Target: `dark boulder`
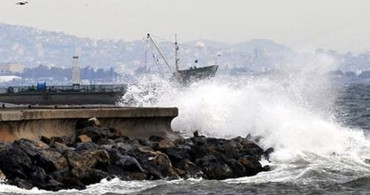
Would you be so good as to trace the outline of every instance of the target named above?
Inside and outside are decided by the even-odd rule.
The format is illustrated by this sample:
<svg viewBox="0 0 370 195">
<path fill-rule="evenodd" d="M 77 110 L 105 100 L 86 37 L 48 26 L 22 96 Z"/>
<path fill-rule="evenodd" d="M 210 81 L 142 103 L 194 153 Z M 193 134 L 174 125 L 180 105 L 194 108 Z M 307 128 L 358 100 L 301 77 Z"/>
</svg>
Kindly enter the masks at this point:
<svg viewBox="0 0 370 195">
<path fill-rule="evenodd" d="M 64 170 L 64 169 L 68 168 L 68 163 L 66 158 L 59 152 L 55 149 L 48 149 L 44 150 L 40 150 L 38 154 L 37 162 L 37 166 L 43 167 L 44 170 L 48 173 L 56 171 Z"/>
<path fill-rule="evenodd" d="M 196 164 L 199 166 L 207 179 L 219 179 L 217 180 L 225 179 L 233 177 L 233 173 L 232 169 L 228 166 L 228 164 L 218 159 L 213 155 L 207 155 L 202 158 L 196 160 Z"/>
<path fill-rule="evenodd" d="M 145 171 L 141 166 L 139 162 L 133 157 L 126 155 L 120 155 L 119 158 L 114 164 L 120 168 L 124 171 L 131 172 L 145 172 Z"/>
</svg>

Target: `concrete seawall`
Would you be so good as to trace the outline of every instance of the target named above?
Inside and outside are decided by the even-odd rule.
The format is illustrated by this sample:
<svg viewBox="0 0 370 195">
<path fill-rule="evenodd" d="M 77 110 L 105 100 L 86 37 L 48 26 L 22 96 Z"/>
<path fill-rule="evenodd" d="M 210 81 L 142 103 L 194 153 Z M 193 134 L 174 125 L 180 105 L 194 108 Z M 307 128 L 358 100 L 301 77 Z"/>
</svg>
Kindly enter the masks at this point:
<svg viewBox="0 0 370 195">
<path fill-rule="evenodd" d="M 173 107 L 171 108 L 140 108 L 118 107 L 92 107 L 88 108 L 80 107 L 60 107 L 56 108 L 50 107 L 38 107 L 32 108 L 14 107 L 12 108 L 5 108 L 0 110 L 0 141 L 5 142 L 10 142 L 21 138 L 25 138 L 33 140 L 38 140 L 40 136 L 50 137 L 54 136 L 73 135 L 76 129 L 76 126 L 79 121 L 95 117 L 100 121 L 101 125 L 119 130 L 124 135 L 134 138 L 138 137 L 143 138 L 147 138 L 152 135 L 156 135 L 172 139 L 176 139 L 181 137 L 171 129 L 171 122 L 178 114 L 178 109 Z"/>
</svg>

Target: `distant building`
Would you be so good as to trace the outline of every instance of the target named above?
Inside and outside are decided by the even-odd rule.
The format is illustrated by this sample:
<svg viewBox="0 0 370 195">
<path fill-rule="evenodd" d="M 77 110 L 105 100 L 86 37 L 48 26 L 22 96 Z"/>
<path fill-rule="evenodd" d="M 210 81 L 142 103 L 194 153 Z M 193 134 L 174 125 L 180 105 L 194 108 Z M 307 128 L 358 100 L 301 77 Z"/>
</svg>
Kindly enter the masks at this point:
<svg viewBox="0 0 370 195">
<path fill-rule="evenodd" d="M 12 63 L 0 63 L 0 74 L 3 73 L 18 73 L 23 71 L 24 70 L 24 66 L 22 64 Z"/>
</svg>

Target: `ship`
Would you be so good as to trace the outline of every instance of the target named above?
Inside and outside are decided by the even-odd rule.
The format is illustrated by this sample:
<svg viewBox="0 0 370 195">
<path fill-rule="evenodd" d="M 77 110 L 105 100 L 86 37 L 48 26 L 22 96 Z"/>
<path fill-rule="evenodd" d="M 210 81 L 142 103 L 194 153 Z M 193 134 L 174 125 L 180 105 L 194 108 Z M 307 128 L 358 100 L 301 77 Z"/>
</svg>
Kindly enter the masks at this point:
<svg viewBox="0 0 370 195">
<path fill-rule="evenodd" d="M 72 79 L 72 85 L 64 86 L 66 85 L 52 85 L 48 86 L 45 82 L 38 82 L 36 86 L 10 86 L 6 88 L 0 88 L 0 101 L 3 107 L 7 104 L 30 105 L 115 105 L 120 100 L 127 90 L 127 85 L 123 84 L 92 85 L 80 85 L 80 73 L 78 61 L 79 57 L 77 56 L 73 56 Z"/>
<path fill-rule="evenodd" d="M 218 65 L 203 66 L 199 67 L 195 66 L 191 66 L 190 68 L 181 70 L 179 68 L 179 63 L 178 52 L 179 48 L 177 40 L 177 36 L 175 34 L 175 40 L 174 44 L 175 48 L 175 69 L 173 72 L 171 67 L 161 51 L 158 46 L 152 38 L 148 32 L 147 36 L 147 40 L 154 45 L 154 47 L 157 51 L 167 66 L 170 71 L 172 72 L 172 76 L 171 80 L 178 82 L 182 84 L 187 85 L 193 82 L 201 80 L 210 78 L 215 76 L 218 69 Z M 196 65 L 198 61 L 199 60 L 195 60 Z M 160 71 L 163 68 L 159 68 Z"/>
</svg>

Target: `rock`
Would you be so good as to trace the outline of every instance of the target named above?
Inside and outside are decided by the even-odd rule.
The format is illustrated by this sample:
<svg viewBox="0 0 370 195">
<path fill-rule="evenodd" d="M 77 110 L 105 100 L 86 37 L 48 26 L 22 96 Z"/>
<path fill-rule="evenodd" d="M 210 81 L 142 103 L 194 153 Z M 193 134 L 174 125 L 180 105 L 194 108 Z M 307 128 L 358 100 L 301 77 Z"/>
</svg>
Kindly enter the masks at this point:
<svg viewBox="0 0 370 195">
<path fill-rule="evenodd" d="M 5 174 L 0 170 L 0 180 L 4 181 L 6 178 Z"/>
<path fill-rule="evenodd" d="M 97 142 L 99 139 L 104 138 L 113 138 L 113 135 L 108 128 L 101 128 L 90 126 L 82 129 L 78 129 L 76 132 L 77 137 L 78 136 L 84 134 L 91 138 L 91 139 L 93 142 Z"/>
<path fill-rule="evenodd" d="M 126 155 L 121 155 L 117 161 L 114 164 L 120 168 L 124 171 L 131 172 L 145 172 L 145 171 L 141 166 L 139 162 L 133 157 Z"/>
<path fill-rule="evenodd" d="M 219 160 L 213 155 L 207 155 L 202 158 L 196 160 L 196 164 L 200 166 L 203 172 L 205 177 L 208 179 L 217 179 L 219 180 L 233 177 L 233 173 L 231 169 L 226 163 L 221 160 Z"/>
<path fill-rule="evenodd" d="M 82 143 L 77 143 L 75 150 L 77 151 L 90 150 L 88 151 L 95 150 L 100 146 L 93 142 L 80 142 Z"/>
<path fill-rule="evenodd" d="M 93 117 L 95 118 L 83 119 L 79 119 L 76 123 L 76 129 L 79 130 L 84 129 L 88 127 L 100 127 L 100 122 L 97 118 Z"/>
<path fill-rule="evenodd" d="M 107 151 L 102 149 L 98 149 L 100 150 L 86 151 L 81 152 L 82 162 L 89 168 L 95 168 L 100 166 L 101 167 L 105 167 L 109 164 L 110 160 L 110 158 Z"/>
<path fill-rule="evenodd" d="M 104 171 L 103 171 L 96 169 L 88 169 L 85 173 L 83 177 L 81 178 L 81 182 L 85 185 L 89 185 L 91 184 L 98 183 L 103 179 L 108 177 L 110 175 Z"/>
<path fill-rule="evenodd" d="M 50 138 L 43 136 L 41 136 L 40 139 L 41 141 L 49 145 L 51 142 Z"/>
<path fill-rule="evenodd" d="M 77 138 L 78 143 L 79 142 L 83 142 L 83 143 L 87 142 L 91 142 L 92 141 L 90 137 L 84 134 L 81 135 L 80 134 Z"/>
<path fill-rule="evenodd" d="M 98 140 L 97 143 L 99 145 L 115 145 L 116 144 L 114 140 L 106 138 L 102 138 Z"/>
<path fill-rule="evenodd" d="M 266 160 L 270 162 L 270 157 L 269 159 L 270 155 L 270 154 L 274 152 L 274 149 L 271 147 L 269 148 L 263 152 L 263 155 Z"/>
<path fill-rule="evenodd" d="M 118 144 L 119 143 L 130 143 L 131 141 L 129 137 L 125 136 L 121 136 L 117 138 L 116 137 L 114 141 Z"/>
<path fill-rule="evenodd" d="M 76 137 L 41 137 L 39 142 L 22 139 L 16 141 L 10 145 L 0 144 L 0 179 L 2 171 L 7 180 L 7 183 L 28 189 L 35 187 L 48 190 L 56 190 L 73 188 L 78 189 L 84 189 L 88 185 L 99 182 L 104 178 L 118 177 L 124 180 L 165 179 L 173 179 L 193 177 L 202 177 L 206 179 L 224 179 L 236 177 L 251 176 L 263 171 L 271 170 L 269 166 L 262 167 L 259 162 L 262 156 L 268 160 L 269 154 L 273 152 L 273 148 L 269 148 L 265 151 L 249 138 L 238 137 L 231 139 L 208 138 L 195 132 L 194 137 L 172 141 L 158 136 L 151 136 L 147 139 L 131 138 L 124 136 L 116 137 L 120 134 L 109 128 L 99 127 L 90 120 L 85 120 L 89 125 L 79 123 L 84 127 L 76 131 Z"/>
<path fill-rule="evenodd" d="M 33 169 L 32 162 L 31 158 L 27 155 L 27 153 L 23 151 L 19 145 L 13 143 L 13 144 L 7 147 L 7 149 L 6 153 L 1 156 L 0 159 L 0 168 L 5 175 L 6 175 L 7 179 L 11 181 L 16 179 L 17 178 L 24 178 L 24 179 L 28 178 L 28 173 Z"/>
<path fill-rule="evenodd" d="M 246 168 L 241 163 L 234 159 L 228 159 L 227 162 L 226 162 L 228 166 L 229 166 L 233 173 L 233 176 L 231 177 L 242 177 L 246 175 Z"/>
<path fill-rule="evenodd" d="M 83 157 L 78 153 L 74 151 L 66 151 L 64 155 L 67 160 L 70 167 L 71 174 L 75 177 L 78 178 L 82 178 L 87 170 L 88 168 L 85 164 Z"/>
<path fill-rule="evenodd" d="M 171 148 L 175 147 L 175 144 L 171 141 L 167 139 L 165 139 L 161 140 L 158 144 L 158 149 Z"/>
<path fill-rule="evenodd" d="M 246 171 L 246 176 L 251 176 L 255 175 L 259 172 L 263 171 L 262 165 L 256 160 L 255 159 L 241 158 L 238 161 L 245 167 Z"/>
<path fill-rule="evenodd" d="M 50 142 L 49 146 L 50 145 L 56 142 L 61 143 L 68 145 L 73 145 L 75 141 L 75 137 L 73 136 L 62 136 L 60 137 L 52 137 L 50 138 Z"/>
<path fill-rule="evenodd" d="M 176 163 L 174 166 L 175 167 L 178 169 L 183 170 L 185 171 L 185 175 L 182 177 L 199 177 L 201 174 L 201 170 L 196 164 L 192 162 L 188 159 L 185 158 Z"/>
<path fill-rule="evenodd" d="M 39 153 L 37 161 L 37 165 L 41 167 L 48 173 L 56 171 L 64 170 L 64 169 L 68 168 L 68 163 L 66 158 L 59 152 L 55 149 L 48 149 L 46 150 L 40 150 Z"/>
<path fill-rule="evenodd" d="M 7 149 L 9 146 L 9 145 L 4 143 L 0 143 L 0 157 L 6 154 L 7 153 Z"/>
<path fill-rule="evenodd" d="M 180 146 L 180 147 L 162 148 L 161 147 L 160 151 L 163 152 L 168 156 L 172 163 L 176 163 L 186 158 L 189 159 L 190 157 L 188 153 L 188 151 L 192 148 L 185 146 Z"/>
<path fill-rule="evenodd" d="M 152 179 L 161 179 L 165 177 L 172 176 L 170 171 L 170 167 L 172 167 L 171 161 L 169 159 L 167 155 L 159 151 L 155 151 L 149 150 L 140 147 L 136 149 L 136 154 L 137 154 L 136 158 L 140 163 L 143 168 L 148 171 L 148 176 Z"/>
<path fill-rule="evenodd" d="M 159 142 L 163 140 L 164 138 L 159 136 L 153 135 L 149 137 L 149 141 L 155 142 Z"/>
<path fill-rule="evenodd" d="M 131 144 L 119 142 L 118 144 L 117 142 L 117 147 L 118 151 L 122 154 L 128 154 L 129 152 L 129 151 L 133 150 L 133 146 Z"/>
<path fill-rule="evenodd" d="M 127 180 L 143 180 L 147 179 L 147 177 L 146 173 L 140 172 L 124 172 L 126 179 Z"/>
<path fill-rule="evenodd" d="M 109 129 L 112 134 L 112 138 L 116 138 L 127 137 L 128 139 L 128 137 L 123 135 L 123 132 L 114 128 L 111 128 Z"/>
<path fill-rule="evenodd" d="M 53 142 L 50 146 L 52 147 L 50 148 L 55 148 L 59 153 L 63 153 L 68 150 L 74 150 L 74 148 L 69 147 L 65 144 L 56 142 L 54 144 Z"/>
<path fill-rule="evenodd" d="M 201 146 L 206 145 L 207 141 L 207 138 L 203 136 L 197 136 L 199 137 L 194 137 L 190 138 L 194 144 L 194 145 Z"/>
<path fill-rule="evenodd" d="M 18 147 L 28 155 L 32 158 L 34 158 L 38 153 L 39 148 L 37 143 L 33 141 L 25 139 L 21 139 L 13 142 L 12 146 L 14 147 Z"/>
<path fill-rule="evenodd" d="M 18 178 L 15 178 L 9 181 L 10 186 L 11 185 L 14 185 L 20 188 L 27 189 L 29 190 L 33 188 L 33 186 L 32 182 L 26 179 L 22 179 L 17 177 Z"/>
<path fill-rule="evenodd" d="M 92 126 L 99 127 L 101 127 L 101 122 L 95 117 L 88 119 L 88 121 L 91 125 L 92 123 Z"/>
</svg>

